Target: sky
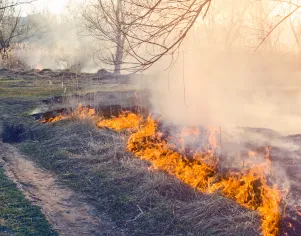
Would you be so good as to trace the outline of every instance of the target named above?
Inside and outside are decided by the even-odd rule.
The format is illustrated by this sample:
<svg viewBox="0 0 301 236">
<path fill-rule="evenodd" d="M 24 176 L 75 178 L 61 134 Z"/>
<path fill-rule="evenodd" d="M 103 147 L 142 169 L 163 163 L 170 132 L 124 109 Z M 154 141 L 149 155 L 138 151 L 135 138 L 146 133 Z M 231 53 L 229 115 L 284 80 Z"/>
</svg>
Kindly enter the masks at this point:
<svg viewBox="0 0 301 236">
<path fill-rule="evenodd" d="M 50 0 L 52 1 L 46 0 L 40 0 L 42 3 L 43 4 L 47 7 L 48 7 L 49 11 L 54 14 L 61 14 L 66 7 L 68 3 L 68 0 Z"/>
<path fill-rule="evenodd" d="M 55 15 L 59 15 L 64 12 L 64 11 L 68 5 L 69 4 L 77 4 L 83 2 L 83 0 L 37 0 L 36 2 L 30 5 L 24 6 L 23 11 L 24 11 L 24 15 L 30 14 L 30 13 L 32 10 L 33 9 L 38 12 L 41 11 L 48 9 L 50 12 L 51 13 Z"/>
</svg>

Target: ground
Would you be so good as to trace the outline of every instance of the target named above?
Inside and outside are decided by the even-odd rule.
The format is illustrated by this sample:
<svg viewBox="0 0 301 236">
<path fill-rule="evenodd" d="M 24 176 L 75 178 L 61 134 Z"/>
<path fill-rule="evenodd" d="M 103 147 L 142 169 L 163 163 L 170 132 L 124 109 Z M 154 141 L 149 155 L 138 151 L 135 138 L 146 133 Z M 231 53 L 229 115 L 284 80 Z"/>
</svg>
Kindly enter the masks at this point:
<svg viewBox="0 0 301 236">
<path fill-rule="evenodd" d="M 17 189 L 16 185 L 8 177 L 4 175 L 3 164 L 5 163 L 0 162 L 0 224 L 0 235 L 58 235 L 52 228 L 50 224 L 46 221 L 45 217 L 41 212 L 39 207 L 30 204 L 25 198 L 21 191 Z"/>
<path fill-rule="evenodd" d="M 49 225 L 60 235 L 84 235 L 240 235 L 260 235 L 260 221 L 257 213 L 247 210 L 230 200 L 216 195 L 205 195 L 197 192 L 166 173 L 149 170 L 149 163 L 137 159 L 125 149 L 126 134 L 114 132 L 108 129 L 98 129 L 88 121 L 66 120 L 51 124 L 42 124 L 32 115 L 56 108 L 76 105 L 80 102 L 96 106 L 100 109 L 122 103 L 123 107 L 134 106 L 137 102 L 148 103 L 139 97 L 139 91 L 125 77 L 119 80 L 115 78 L 98 78 L 94 74 L 78 75 L 67 72 L 36 71 L 14 72 L 3 70 L 0 76 L 0 122 L 24 126 L 25 131 L 20 143 L 0 144 L 0 150 L 4 154 L 3 163 L 7 175 L 11 180 L 3 176 L 3 167 L 0 177 L 0 181 L 16 181 L 19 191 L 14 184 L 10 187 L 23 198 L 28 198 L 26 205 L 36 211 L 35 217 L 44 217 L 45 226 L 49 221 L 48 227 L 42 227 L 49 234 L 54 233 Z M 87 224 L 89 232 L 80 231 L 81 224 Z M 7 224 L 1 218 L 2 210 L 0 210 L 0 226 Z M 78 93 L 67 101 L 64 97 Z M 1 194 L 6 194 L 6 189 L 1 189 Z M 29 215 L 32 210 L 24 207 Z M 79 219 L 78 213 L 82 215 L 83 219 Z M 15 203 L 14 197 L 9 200 Z"/>
</svg>

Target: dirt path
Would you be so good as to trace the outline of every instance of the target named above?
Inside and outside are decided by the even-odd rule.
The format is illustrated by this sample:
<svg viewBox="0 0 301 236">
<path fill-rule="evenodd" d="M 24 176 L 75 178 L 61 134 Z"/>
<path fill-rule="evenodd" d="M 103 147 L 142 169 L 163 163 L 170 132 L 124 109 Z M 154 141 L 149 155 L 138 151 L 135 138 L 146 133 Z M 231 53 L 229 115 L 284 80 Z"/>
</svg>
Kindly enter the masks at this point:
<svg viewBox="0 0 301 236">
<path fill-rule="evenodd" d="M 0 161 L 3 165 L 7 176 L 9 176 L 17 185 L 22 191 L 28 200 L 34 204 L 40 206 L 43 212 L 56 231 L 61 235 L 66 235 L 70 236 L 75 235 L 121 235 L 114 228 L 112 224 L 92 214 L 96 212 L 94 208 L 81 200 L 75 194 L 73 191 L 67 188 L 60 186 L 55 179 L 54 175 L 35 166 L 33 162 L 26 159 L 12 146 L 8 144 L 4 144 L 0 142 Z"/>
</svg>

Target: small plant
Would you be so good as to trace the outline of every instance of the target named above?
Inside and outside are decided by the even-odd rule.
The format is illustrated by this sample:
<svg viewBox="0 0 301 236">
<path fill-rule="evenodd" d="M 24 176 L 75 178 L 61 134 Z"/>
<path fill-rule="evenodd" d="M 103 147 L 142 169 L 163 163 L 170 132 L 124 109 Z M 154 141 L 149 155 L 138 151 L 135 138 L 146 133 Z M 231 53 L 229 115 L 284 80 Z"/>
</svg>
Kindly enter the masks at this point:
<svg viewBox="0 0 301 236">
<path fill-rule="evenodd" d="M 25 129 L 23 124 L 10 124 L 6 122 L 4 122 L 2 129 L 2 136 L 3 142 L 10 143 L 17 143 L 22 141 L 22 134 L 25 133 Z"/>
</svg>

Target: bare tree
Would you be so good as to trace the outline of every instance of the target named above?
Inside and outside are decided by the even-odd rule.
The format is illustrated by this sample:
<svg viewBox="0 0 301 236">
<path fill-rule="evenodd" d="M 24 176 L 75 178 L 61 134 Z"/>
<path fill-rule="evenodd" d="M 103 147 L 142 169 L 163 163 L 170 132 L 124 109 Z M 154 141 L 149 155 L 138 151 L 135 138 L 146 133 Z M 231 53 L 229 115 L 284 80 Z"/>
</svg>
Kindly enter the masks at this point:
<svg viewBox="0 0 301 236">
<path fill-rule="evenodd" d="M 111 56 L 111 62 L 119 64 L 121 63 L 120 57 L 116 56 L 120 53 L 120 49 L 123 48 L 123 54 L 127 56 L 123 58 L 123 68 L 127 70 L 139 71 L 147 69 L 164 56 L 168 54 L 174 56 L 189 32 L 198 19 L 205 18 L 212 6 L 217 1 L 209 0 L 102 0 L 97 0 L 98 4 L 92 6 L 96 9 L 94 14 L 86 15 L 86 20 L 92 24 L 88 24 L 91 34 L 96 38 L 103 40 L 112 40 L 115 44 L 115 56 Z M 246 15 L 245 11 L 235 10 L 235 5 L 232 6 L 232 11 L 229 25 L 234 26 L 227 31 L 228 39 L 230 46 L 238 37 L 243 27 L 249 34 L 254 36 L 254 46 L 255 50 L 262 46 L 264 42 L 268 41 L 267 44 L 271 49 L 279 40 L 280 30 L 279 25 L 296 13 L 301 7 L 292 1 L 278 0 L 257 0 L 253 1 L 245 0 L 241 4 L 249 5 L 253 9 Z M 280 8 L 274 4 L 285 4 L 291 6 L 287 12 L 282 16 L 275 16 L 275 9 Z M 273 41 L 270 37 L 275 31 Z M 100 54 L 105 55 L 101 50 Z M 224 11 L 221 7 L 219 11 Z M 241 20 L 244 16 L 244 22 Z M 239 15 L 235 15 L 237 11 Z"/>
<path fill-rule="evenodd" d="M 126 23 L 129 19 L 132 14 L 129 7 L 130 5 L 124 0 L 112 0 L 106 1 L 98 0 L 90 2 L 83 13 L 83 22 L 85 27 L 85 31 L 88 35 L 93 37 L 97 40 L 99 45 L 99 49 L 96 54 L 99 60 L 106 65 L 113 66 L 114 68 L 114 73 L 120 74 L 122 65 L 127 55 L 126 51 L 125 36 L 128 32 L 131 26 Z"/>
<path fill-rule="evenodd" d="M 130 68 L 141 70 L 149 68 L 152 64 L 161 59 L 164 55 L 169 54 L 173 55 L 177 50 L 199 17 L 205 18 L 208 12 L 217 1 L 215 0 L 125 0 L 139 8 L 132 23 L 130 22 L 131 28 L 135 29 L 135 34 L 130 31 L 126 33 L 126 40 L 132 40 L 129 44 L 130 49 L 129 54 L 136 59 L 136 63 Z M 235 27 L 228 32 L 230 45 L 241 33 L 241 29 L 248 31 L 248 35 L 253 36 L 254 41 L 253 50 L 256 50 L 265 45 L 270 49 L 280 44 L 279 38 L 283 28 L 281 27 L 287 20 L 300 15 L 301 7 L 299 1 L 283 0 L 241 0 L 241 4 L 246 6 L 241 12 L 240 16 L 229 17 L 236 20 L 231 23 Z M 222 15 L 226 8 L 219 7 L 218 10 Z M 246 10 L 248 10 L 248 14 L 246 17 Z M 232 3 L 233 8 L 237 7 Z M 232 12 L 237 11 L 232 8 Z"/>
<path fill-rule="evenodd" d="M 129 3 L 132 4 L 135 9 L 133 20 L 128 23 L 126 27 L 130 27 L 128 31 L 123 33 L 125 34 L 129 49 L 128 53 L 133 59 L 127 68 L 135 70 L 144 70 L 148 68 L 167 54 L 174 55 L 188 33 L 196 22 L 199 16 L 205 17 L 211 4 L 211 0 L 143 0 L 125 0 Z"/>
<path fill-rule="evenodd" d="M 256 47 L 255 51 L 259 49 L 266 41 L 271 40 L 271 36 L 272 36 L 274 32 L 278 31 L 278 35 L 276 40 L 278 40 L 279 36 L 280 26 L 297 14 L 300 14 L 301 5 L 298 4 L 293 1 L 279 0 L 270 0 L 271 3 L 278 4 L 277 8 L 282 9 L 281 14 L 277 15 L 276 18 L 277 18 L 275 22 L 270 26 L 268 30 L 266 30 L 264 35 Z M 267 13 L 270 14 L 270 13 L 271 12 Z"/>
<path fill-rule="evenodd" d="M 116 73 L 119 73 L 122 65 L 123 69 L 136 71 L 147 69 L 164 55 L 169 54 L 173 54 L 181 44 L 188 32 L 201 14 L 204 18 L 210 6 L 211 0 L 106 0 L 108 1 L 97 0 L 88 5 L 87 10 L 83 13 L 85 25 L 90 35 L 104 44 L 98 52 L 99 57 L 104 63 L 114 65 Z"/>
<path fill-rule="evenodd" d="M 10 46 L 11 42 L 18 37 L 25 34 L 29 32 L 30 28 L 30 24 L 27 22 L 22 22 L 21 13 L 21 9 L 17 7 L 21 6 L 19 5 L 27 4 L 33 2 L 33 1 L 6 0 L 2 0 L 1 2 L 0 0 L 0 53 L 1 51 L 3 57 L 7 57 L 7 50 Z"/>
</svg>

